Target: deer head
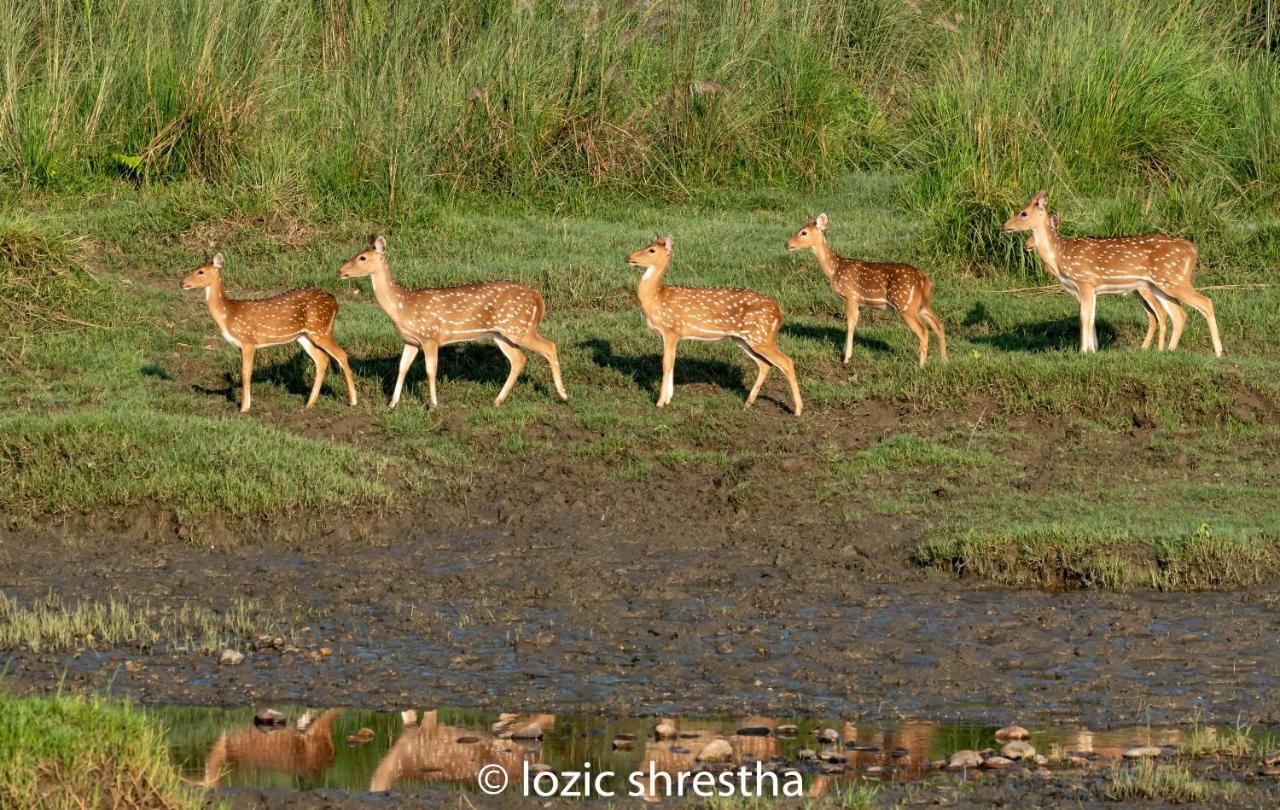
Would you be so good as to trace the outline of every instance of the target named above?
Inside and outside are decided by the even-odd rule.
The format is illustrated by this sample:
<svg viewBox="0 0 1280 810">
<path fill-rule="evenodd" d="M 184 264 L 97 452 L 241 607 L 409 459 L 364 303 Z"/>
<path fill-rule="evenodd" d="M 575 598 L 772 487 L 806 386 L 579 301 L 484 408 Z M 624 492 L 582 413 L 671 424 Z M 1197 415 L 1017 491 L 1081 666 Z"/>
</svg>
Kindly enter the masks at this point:
<svg viewBox="0 0 1280 810">
<path fill-rule="evenodd" d="M 220 271 L 224 264 L 223 254 L 219 253 L 211 256 L 206 252 L 201 264 L 192 272 L 183 279 L 180 286 L 184 290 L 207 288 L 217 283 L 220 279 Z"/>
<path fill-rule="evenodd" d="M 1042 190 L 1035 196 L 1023 210 L 1016 214 L 1004 223 L 1003 230 L 1009 232 L 1033 230 L 1049 222 L 1049 215 L 1047 211 L 1048 197 L 1047 192 Z"/>
<path fill-rule="evenodd" d="M 387 245 L 385 238 L 381 236 L 377 236 L 370 239 L 370 247 L 356 255 L 341 266 L 337 272 L 338 277 L 344 279 L 363 277 L 371 275 L 387 267 L 386 253 Z"/>
<path fill-rule="evenodd" d="M 811 217 L 804 227 L 800 228 L 785 244 L 789 252 L 802 249 L 815 249 L 822 243 L 823 233 L 827 228 L 829 221 L 826 213 L 822 213 L 815 217 Z"/>
<path fill-rule="evenodd" d="M 625 260 L 628 265 L 644 267 L 665 268 L 669 263 L 673 252 L 674 242 L 674 234 L 668 234 L 665 238 L 661 238 L 656 235 L 648 246 L 628 255 Z"/>
</svg>

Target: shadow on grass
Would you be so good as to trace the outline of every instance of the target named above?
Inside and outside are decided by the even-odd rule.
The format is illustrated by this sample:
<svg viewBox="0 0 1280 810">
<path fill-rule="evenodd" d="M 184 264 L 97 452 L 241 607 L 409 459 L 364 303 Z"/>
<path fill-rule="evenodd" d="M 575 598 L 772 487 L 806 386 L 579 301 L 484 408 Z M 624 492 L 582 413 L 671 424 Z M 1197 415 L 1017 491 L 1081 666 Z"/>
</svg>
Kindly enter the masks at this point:
<svg viewBox="0 0 1280 810">
<path fill-rule="evenodd" d="M 983 344 L 1005 351 L 1016 352 L 1041 352 L 1078 349 L 1080 337 L 1080 324 L 1078 318 L 1062 318 L 1018 325 L 1013 330 L 995 331 L 998 327 L 996 321 L 984 304 L 978 302 L 967 313 L 963 322 L 964 327 L 989 327 L 994 331 L 990 334 L 969 336 L 968 341 Z M 1098 319 L 1095 323 L 1100 351 L 1114 344 L 1118 333 L 1112 325 Z"/>
<path fill-rule="evenodd" d="M 658 351 L 635 356 L 615 354 L 609 341 L 597 337 L 576 343 L 575 348 L 589 350 L 593 362 L 600 367 L 611 369 L 632 379 L 639 388 L 650 391 L 656 396 L 661 378 L 661 359 L 660 342 L 656 347 Z M 747 389 L 744 385 L 742 368 L 726 361 L 683 358 L 677 353 L 675 379 L 677 385 L 699 382 L 709 382 L 723 388 L 737 392 L 745 396 Z M 750 364 L 753 374 L 754 380 L 754 364 Z"/>
<path fill-rule="evenodd" d="M 829 343 L 835 346 L 838 354 L 843 352 L 846 333 L 846 326 L 830 326 L 801 323 L 786 323 L 782 329 L 783 335 Z M 869 337 L 862 331 L 855 329 L 854 344 L 855 349 L 866 348 L 878 353 L 889 354 L 895 351 L 892 346 L 879 338 Z"/>
</svg>

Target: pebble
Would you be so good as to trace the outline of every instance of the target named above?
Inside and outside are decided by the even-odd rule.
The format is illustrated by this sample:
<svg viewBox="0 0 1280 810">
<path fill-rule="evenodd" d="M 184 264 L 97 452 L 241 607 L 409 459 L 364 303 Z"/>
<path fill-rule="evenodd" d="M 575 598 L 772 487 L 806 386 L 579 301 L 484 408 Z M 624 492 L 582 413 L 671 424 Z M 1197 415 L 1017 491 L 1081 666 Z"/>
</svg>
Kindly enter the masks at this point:
<svg viewBox="0 0 1280 810">
<path fill-rule="evenodd" d="M 982 767 L 990 769 L 999 769 L 1008 767 L 1014 764 L 1012 759 L 997 755 L 989 757 L 982 762 Z"/>
<path fill-rule="evenodd" d="M 620 736 L 614 738 L 612 741 L 612 749 L 618 751 L 629 751 L 634 749 L 634 740 Z"/>
<path fill-rule="evenodd" d="M 840 735 L 833 729 L 828 728 L 818 733 L 817 738 L 820 743 L 829 744 L 835 744 L 840 742 Z"/>
<path fill-rule="evenodd" d="M 1280 765 L 1280 752 L 1272 752 L 1265 757 L 1264 761 L 1267 766 L 1275 766 Z"/>
<path fill-rule="evenodd" d="M 1162 749 L 1155 746 L 1139 746 L 1124 751 L 1123 757 L 1130 759 L 1138 759 L 1152 757 L 1159 757 L 1162 753 Z"/>
<path fill-rule="evenodd" d="M 776 727 L 775 733 L 779 736 L 791 737 L 797 735 L 799 730 L 797 726 L 793 724 L 784 724 Z"/>
<path fill-rule="evenodd" d="M 811 761 L 817 759 L 817 753 L 811 749 L 800 749 L 797 753 L 797 758 L 802 761 Z"/>
<path fill-rule="evenodd" d="M 543 738 L 543 731 L 540 725 L 534 721 L 514 730 L 510 735 L 511 739 L 524 740 L 536 740 Z"/>
<path fill-rule="evenodd" d="M 417 711 L 412 709 L 402 710 L 401 714 L 402 722 L 407 726 L 417 725 L 418 721 Z"/>
<path fill-rule="evenodd" d="M 771 731 L 768 727 L 762 726 L 749 726 L 740 728 L 736 731 L 736 735 L 741 736 L 766 737 L 771 735 Z"/>
<path fill-rule="evenodd" d="M 245 658 L 244 654 L 236 650 L 228 648 L 223 650 L 219 659 L 220 664 L 233 666 L 241 664 Z"/>
<path fill-rule="evenodd" d="M 661 740 L 674 738 L 677 734 L 676 726 L 671 721 L 661 721 L 656 726 L 654 730 L 655 738 Z"/>
<path fill-rule="evenodd" d="M 1075 767 L 1086 767 L 1090 765 L 1090 760 L 1084 757 L 1076 755 L 1071 755 L 1066 757 L 1066 761 L 1071 765 Z"/>
<path fill-rule="evenodd" d="M 995 739 L 1002 741 L 1009 740 L 1027 740 L 1031 736 L 1029 731 L 1023 727 L 1016 725 L 1010 725 L 998 729 L 995 733 Z"/>
<path fill-rule="evenodd" d="M 346 743 L 352 747 L 363 745 L 371 741 L 375 735 L 372 729 L 366 727 L 362 727 L 356 732 L 347 736 Z"/>
<path fill-rule="evenodd" d="M 883 774 L 885 770 L 883 766 L 875 765 L 865 767 L 864 772 L 867 776 L 877 776 Z"/>
<path fill-rule="evenodd" d="M 1028 758 L 1033 758 L 1036 754 L 1035 748 L 1027 742 L 1018 740 L 1006 743 L 1001 749 L 1001 754 L 1005 757 L 1012 760 L 1020 760 Z"/>
<path fill-rule="evenodd" d="M 963 768 L 972 768 L 979 767 L 983 761 L 980 755 L 975 751 L 966 749 L 953 753 L 950 757 L 947 763 L 947 767 L 956 769 Z"/>
<path fill-rule="evenodd" d="M 1275 777 L 1280 776 L 1280 767 L 1274 766 L 1268 766 L 1259 770 L 1258 772 L 1260 776 L 1269 777 Z"/>
<path fill-rule="evenodd" d="M 733 749 L 729 742 L 723 739 L 715 739 L 706 745 L 696 756 L 696 761 L 701 762 L 721 762 L 731 760 L 733 755 Z"/>
</svg>

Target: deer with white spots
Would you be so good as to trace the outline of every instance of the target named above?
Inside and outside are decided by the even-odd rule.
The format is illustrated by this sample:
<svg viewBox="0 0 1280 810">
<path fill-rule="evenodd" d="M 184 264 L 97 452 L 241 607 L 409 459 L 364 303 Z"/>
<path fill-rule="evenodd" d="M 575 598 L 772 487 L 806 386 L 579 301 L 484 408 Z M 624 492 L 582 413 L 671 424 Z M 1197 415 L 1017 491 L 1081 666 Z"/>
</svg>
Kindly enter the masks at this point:
<svg viewBox="0 0 1280 810">
<path fill-rule="evenodd" d="M 786 376 L 790 386 L 795 416 L 802 414 L 803 405 L 793 363 L 777 346 L 776 339 L 783 322 L 782 311 L 773 299 L 751 290 L 722 288 L 694 288 L 666 286 L 662 282 L 673 255 L 674 235 L 667 235 L 664 240 L 655 236 L 651 244 L 627 256 L 626 264 L 646 268 L 638 285 L 638 297 L 648 326 L 663 338 L 663 375 L 657 406 L 662 407 L 670 403 L 674 392 L 674 367 L 677 345 L 683 339 L 710 341 L 730 339 L 757 363 L 758 376 L 745 402 L 748 409 L 754 403 L 771 369 L 776 366 Z"/>
<path fill-rule="evenodd" d="M 1161 234 L 1125 237 L 1061 239 L 1056 233 L 1056 219 L 1047 212 L 1048 195 L 1041 190 L 1024 209 L 1004 223 L 1004 231 L 1030 231 L 1037 252 L 1048 269 L 1080 303 L 1081 340 L 1080 351 L 1086 353 L 1097 351 L 1096 318 L 1096 295 L 1147 292 L 1144 301 L 1152 312 L 1151 297 L 1167 313 L 1173 324 L 1167 349 L 1177 349 L 1187 315 L 1176 304 L 1184 304 L 1198 310 L 1207 321 L 1215 355 L 1220 357 L 1223 353 L 1212 301 L 1194 289 L 1191 282 L 1198 254 L 1195 245 L 1186 240 Z M 1144 348 L 1150 344 L 1151 319 Z"/>
<path fill-rule="evenodd" d="M 842 257 L 831 248 L 825 233 L 830 222 L 826 213 L 811 219 L 788 240 L 786 246 L 789 251 L 812 249 L 822 270 L 834 292 L 845 301 L 847 330 L 843 356 L 845 365 L 851 360 L 854 335 L 861 307 L 880 309 L 893 308 L 919 340 L 919 364 L 922 368 L 928 359 L 929 329 L 936 333 L 943 362 L 948 360 L 944 327 L 931 308 L 932 285 L 928 277 L 911 265 L 899 263 L 872 262 Z"/>
<path fill-rule="evenodd" d="M 261 348 L 297 341 L 315 364 L 315 380 L 305 407 L 310 408 L 317 400 L 331 357 L 338 362 L 345 376 L 351 405 L 357 405 L 357 396 L 346 353 L 334 339 L 333 328 L 339 306 L 333 295 L 314 288 L 292 290 L 267 299 L 253 300 L 235 300 L 226 296 L 220 275 L 225 258 L 219 253 L 211 257 L 206 256 L 200 266 L 181 281 L 182 290 L 204 289 L 209 311 L 225 340 L 242 351 L 242 388 L 241 413 L 251 408 L 251 378 L 255 352 Z"/>
<path fill-rule="evenodd" d="M 525 348 L 540 353 L 549 362 L 555 387 L 560 397 L 567 401 L 568 396 L 562 381 L 556 345 L 538 333 L 545 313 L 545 305 L 539 292 L 525 285 L 508 281 L 495 281 L 441 288 L 411 289 L 399 286 L 391 277 L 387 256 L 387 240 L 380 236 L 372 240 L 371 246 L 348 261 L 337 271 L 340 279 L 370 276 L 376 301 L 392 321 L 404 342 L 399 370 L 389 407 L 394 408 L 399 402 L 407 373 L 420 349 L 423 353 L 431 408 L 437 406 L 436 383 L 439 347 L 454 343 L 492 339 L 510 363 L 509 375 L 493 403 L 496 407 L 505 400 L 526 365 Z"/>
<path fill-rule="evenodd" d="M 1148 327 L 1141 347 L 1144 351 L 1149 349 L 1158 331 L 1157 350 L 1164 351 L 1166 344 L 1166 332 L 1167 324 L 1166 307 L 1170 313 L 1177 309 L 1177 319 L 1185 320 L 1185 313 L 1178 304 L 1171 300 L 1163 303 L 1148 289 L 1139 289 L 1134 291 L 1141 302 L 1148 318 Z M 1036 237 L 1032 235 L 1026 239 L 1024 246 L 1027 251 L 1036 252 Z M 1049 216 L 1049 227 L 1056 235 L 1059 221 L 1056 213 Z M 1048 268 L 1055 278 L 1059 278 L 1056 269 Z"/>
</svg>

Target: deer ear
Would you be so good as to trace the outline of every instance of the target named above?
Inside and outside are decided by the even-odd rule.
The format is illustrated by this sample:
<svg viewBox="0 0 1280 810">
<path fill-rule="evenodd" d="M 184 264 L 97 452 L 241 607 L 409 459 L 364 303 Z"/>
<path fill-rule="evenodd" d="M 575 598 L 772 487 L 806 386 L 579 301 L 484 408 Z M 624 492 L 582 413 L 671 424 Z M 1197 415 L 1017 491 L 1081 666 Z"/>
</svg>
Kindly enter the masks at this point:
<svg viewBox="0 0 1280 810">
<path fill-rule="evenodd" d="M 1059 219 L 1057 214 L 1050 215 L 1050 222 L 1051 226 L 1055 231 L 1058 227 L 1059 223 Z"/>
<path fill-rule="evenodd" d="M 674 242 L 674 235 L 669 233 L 666 236 L 664 240 L 664 245 L 667 251 L 670 252 L 673 250 Z"/>
<path fill-rule="evenodd" d="M 219 252 L 211 258 L 210 262 L 213 267 L 220 270 L 224 264 L 224 258 L 223 254 Z"/>
<path fill-rule="evenodd" d="M 387 246 L 386 239 L 382 236 L 376 236 L 373 241 L 372 246 L 375 252 L 380 255 L 385 255 Z"/>
<path fill-rule="evenodd" d="M 1041 190 L 1034 199 L 1035 204 L 1042 210 L 1047 209 L 1048 197 L 1047 191 Z"/>
<path fill-rule="evenodd" d="M 825 231 L 829 223 L 829 219 L 827 213 L 820 213 L 816 219 L 815 222 L 816 227 L 820 230 Z"/>
</svg>

